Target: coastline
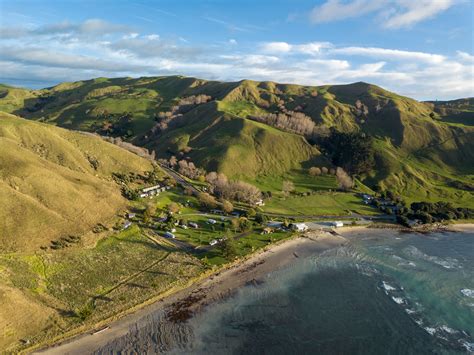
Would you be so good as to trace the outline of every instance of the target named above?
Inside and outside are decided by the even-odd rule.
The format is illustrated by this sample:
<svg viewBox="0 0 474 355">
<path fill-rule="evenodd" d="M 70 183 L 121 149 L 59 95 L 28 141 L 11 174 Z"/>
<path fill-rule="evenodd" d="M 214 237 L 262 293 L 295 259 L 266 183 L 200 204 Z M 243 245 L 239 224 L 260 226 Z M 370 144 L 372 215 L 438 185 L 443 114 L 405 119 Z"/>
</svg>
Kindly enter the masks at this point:
<svg viewBox="0 0 474 355">
<path fill-rule="evenodd" d="M 202 275 L 202 277 L 180 290 L 172 290 L 157 297 L 144 304 L 138 305 L 129 312 L 118 316 L 107 323 L 100 323 L 102 326 L 97 333 L 85 332 L 65 339 L 53 346 L 34 351 L 34 353 L 55 354 L 88 354 L 125 335 L 129 332 L 131 326 L 148 316 L 156 312 L 165 312 L 171 321 L 185 321 L 206 306 L 219 301 L 230 295 L 239 288 L 251 283 L 258 283 L 260 279 L 269 273 L 291 264 L 299 257 L 305 257 L 323 252 L 349 242 L 349 238 L 368 233 L 388 233 L 401 232 L 405 228 L 374 228 L 374 226 L 350 226 L 338 228 L 333 233 L 327 232 L 309 232 L 302 236 L 292 237 L 267 247 L 243 259 L 238 260 L 220 270 Z M 474 232 L 474 224 L 463 223 L 447 225 L 442 228 L 423 232 Z M 410 230 L 415 233 L 422 231 Z"/>
<path fill-rule="evenodd" d="M 125 335 L 129 332 L 130 327 L 145 317 L 155 312 L 164 311 L 171 317 L 181 322 L 207 305 L 225 298 L 237 289 L 250 282 L 256 282 L 266 274 L 290 264 L 297 258 L 316 254 L 331 249 L 347 242 L 344 237 L 325 232 L 311 232 L 304 235 L 288 239 L 263 249 L 243 260 L 239 260 L 225 268 L 186 287 L 170 294 L 165 293 L 162 297 L 155 299 L 153 303 L 137 306 L 135 311 L 108 323 L 95 332 L 87 332 L 70 337 L 52 346 L 34 350 L 33 354 L 88 354 L 112 341 Z"/>
</svg>

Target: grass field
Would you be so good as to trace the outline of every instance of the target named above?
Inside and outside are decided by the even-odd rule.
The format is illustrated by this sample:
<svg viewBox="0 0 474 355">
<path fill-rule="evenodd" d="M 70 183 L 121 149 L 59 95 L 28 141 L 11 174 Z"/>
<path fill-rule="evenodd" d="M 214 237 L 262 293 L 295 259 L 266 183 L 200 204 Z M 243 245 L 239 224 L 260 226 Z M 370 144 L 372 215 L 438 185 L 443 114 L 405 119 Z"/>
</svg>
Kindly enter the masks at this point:
<svg viewBox="0 0 474 355">
<path fill-rule="evenodd" d="M 380 213 L 377 210 L 364 204 L 361 199 L 354 194 L 350 193 L 332 192 L 323 192 L 312 195 L 304 196 L 275 197 L 268 201 L 262 209 L 266 212 L 298 216 L 299 215 L 347 215 L 352 212 L 371 215 Z"/>
</svg>

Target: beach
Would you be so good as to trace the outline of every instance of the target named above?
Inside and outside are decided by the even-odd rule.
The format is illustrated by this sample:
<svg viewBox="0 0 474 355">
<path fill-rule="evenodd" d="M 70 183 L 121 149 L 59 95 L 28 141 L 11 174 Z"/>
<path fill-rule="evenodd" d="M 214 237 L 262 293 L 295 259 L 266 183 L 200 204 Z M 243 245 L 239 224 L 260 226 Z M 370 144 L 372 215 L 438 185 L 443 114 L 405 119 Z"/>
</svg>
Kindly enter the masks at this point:
<svg viewBox="0 0 474 355">
<path fill-rule="evenodd" d="M 207 311 L 227 301 L 247 286 L 256 286 L 258 290 L 264 282 L 268 282 L 267 276 L 279 270 L 287 270 L 301 261 L 310 260 L 312 256 L 326 255 L 326 260 L 338 259 L 336 249 L 350 253 L 355 253 L 355 260 L 366 260 L 369 252 L 372 262 L 374 257 L 384 260 L 393 260 L 399 268 L 411 270 L 403 280 L 404 284 L 422 285 L 432 281 L 429 277 L 424 283 L 412 282 L 412 275 L 418 275 L 424 279 L 423 269 L 412 269 L 415 264 L 398 256 L 409 257 L 418 264 L 425 263 L 425 267 L 444 270 L 448 272 L 459 266 L 457 260 L 450 257 L 433 256 L 421 252 L 417 249 L 445 241 L 449 247 L 455 232 L 459 237 L 472 235 L 474 229 L 472 224 L 451 224 L 432 231 L 407 231 L 403 228 L 384 228 L 350 227 L 337 228 L 334 232 L 311 232 L 274 244 L 207 276 L 183 289 L 168 295 L 164 295 L 161 299 L 119 319 L 109 322 L 104 330 L 94 333 L 85 333 L 37 353 L 58 354 L 76 354 L 107 353 L 147 340 L 145 334 L 155 334 L 161 339 L 157 342 L 166 352 L 171 343 L 176 343 L 176 333 L 185 336 L 177 342 L 188 343 L 187 324 L 195 324 L 207 319 Z M 390 302 L 401 299 L 403 291 L 395 291 L 401 294 L 390 295 L 388 304 L 381 303 L 381 309 L 390 309 Z M 422 320 L 414 318 L 404 325 L 399 325 L 401 329 L 407 329 L 408 324 L 416 324 Z M 413 329 L 404 336 L 414 334 L 422 340 L 424 333 L 417 333 L 419 329 Z M 391 254 L 398 243 L 405 246 L 399 248 L 396 257 Z M 437 330 L 441 338 L 449 336 L 441 328 Z M 359 254 L 363 245 L 368 246 L 362 259 Z M 321 286 L 330 289 L 333 281 L 331 277 L 329 285 L 324 285 L 321 279 Z M 460 280 L 460 287 L 469 287 L 465 280 Z M 392 310 L 401 323 L 404 317 Z M 340 290 L 330 297 L 339 297 Z M 448 315 L 459 311 L 450 309 Z M 428 325 L 424 327 L 431 331 L 433 327 Z M 350 280 L 346 280 L 343 285 L 348 285 Z M 465 339 L 451 341 L 457 343 Z M 355 245 L 359 246 L 358 250 L 353 249 Z M 406 311 L 402 309 L 402 314 L 407 315 Z M 269 304 L 278 303 L 276 299 Z M 224 344 L 228 339 L 221 339 Z M 439 250 L 447 250 L 446 246 Z M 357 280 L 357 274 L 352 276 Z M 456 244 L 462 240 L 458 238 Z M 425 339 L 428 345 L 430 340 Z"/>
<path fill-rule="evenodd" d="M 41 350 L 34 353 L 55 354 L 89 354 L 104 346 L 115 339 L 125 336 L 133 325 L 149 315 L 157 312 L 164 311 L 171 322 L 183 322 L 206 306 L 223 299 L 241 287 L 249 283 L 258 283 L 261 278 L 267 274 L 291 263 L 298 258 L 317 254 L 344 244 L 348 241 L 342 236 L 324 232 L 309 232 L 303 236 L 290 239 L 268 247 L 252 255 L 243 261 L 239 261 L 232 265 L 186 288 L 164 297 L 158 301 L 120 319 L 114 321 L 94 333 L 88 332 L 67 340 L 52 347 Z"/>
</svg>

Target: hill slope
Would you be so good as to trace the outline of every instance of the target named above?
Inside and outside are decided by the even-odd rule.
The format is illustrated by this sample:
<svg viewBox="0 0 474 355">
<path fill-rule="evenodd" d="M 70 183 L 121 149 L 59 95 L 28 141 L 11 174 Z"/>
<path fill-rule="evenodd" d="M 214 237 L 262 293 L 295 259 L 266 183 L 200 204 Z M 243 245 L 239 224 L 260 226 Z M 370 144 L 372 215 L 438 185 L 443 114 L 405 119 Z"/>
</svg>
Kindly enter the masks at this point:
<svg viewBox="0 0 474 355">
<path fill-rule="evenodd" d="M 472 203 L 474 166 L 473 127 L 469 123 L 473 114 L 465 100 L 456 105 L 457 114 L 453 117 L 453 108 L 445 109 L 446 103 L 424 103 L 392 93 L 376 86 L 361 82 L 352 84 L 314 87 L 245 80 L 233 83 L 210 81 L 178 76 L 168 77 L 97 79 L 73 83 L 64 83 L 52 88 L 34 91 L 6 88 L 0 102 L 1 107 L 9 106 L 10 111 L 25 117 L 71 128 L 97 132 L 101 134 L 125 137 L 138 145 L 155 149 L 159 157 L 187 157 L 205 169 L 222 171 L 231 176 L 250 180 L 267 175 L 281 175 L 313 165 L 328 166 L 327 157 L 322 156 L 317 147 L 307 142 L 331 128 L 344 132 L 364 132 L 375 138 L 377 165 L 372 174 L 360 178 L 372 188 L 390 189 L 413 199 L 443 199 Z M 255 122 L 255 118 L 264 118 L 273 114 L 285 115 L 292 122 L 312 121 L 314 133 L 302 138 L 302 132 L 276 129 L 266 124 Z"/>
<path fill-rule="evenodd" d="M 119 186 L 112 180 L 111 172 L 142 172 L 151 169 L 151 164 L 146 160 L 102 140 L 79 132 L 73 132 L 43 124 L 29 121 L 4 113 L 0 113 L 0 194 L 3 206 L 0 210 L 0 243 L 2 251 L 20 250 L 24 251 L 35 250 L 42 246 L 49 246 L 51 241 L 71 235 L 79 235 L 101 222 L 105 222 L 127 203 L 121 195 Z"/>
</svg>

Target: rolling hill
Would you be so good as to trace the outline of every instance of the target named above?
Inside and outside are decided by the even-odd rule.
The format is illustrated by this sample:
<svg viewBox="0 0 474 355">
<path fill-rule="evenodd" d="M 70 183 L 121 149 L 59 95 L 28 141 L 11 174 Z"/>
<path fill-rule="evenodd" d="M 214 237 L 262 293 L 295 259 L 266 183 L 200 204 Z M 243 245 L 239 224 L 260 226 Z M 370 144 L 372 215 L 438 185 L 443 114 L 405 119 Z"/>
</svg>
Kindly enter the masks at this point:
<svg viewBox="0 0 474 355">
<path fill-rule="evenodd" d="M 96 79 L 72 83 L 64 83 L 51 88 L 33 91 L 2 86 L 0 108 L 24 117 L 68 128 L 97 132 L 101 134 L 124 137 L 135 144 L 156 150 L 158 157 L 187 157 L 208 171 L 215 170 L 223 172 L 229 176 L 250 181 L 268 176 L 300 174 L 309 166 L 330 166 L 330 152 L 322 154 L 316 138 L 331 128 L 341 132 L 362 132 L 373 137 L 377 164 L 373 171 L 359 178 L 369 188 L 395 191 L 410 200 L 447 200 L 462 204 L 473 204 L 474 170 L 474 129 L 472 125 L 472 99 L 446 103 L 420 102 L 363 82 L 346 85 L 330 85 L 314 87 L 244 80 L 237 82 L 218 82 L 178 76 L 166 77 Z M 273 115 L 285 115 L 293 123 L 309 119 L 314 126 L 310 135 L 290 129 L 278 129 L 258 120 Z"/>
<path fill-rule="evenodd" d="M 16 251 L 20 250 L 24 252 L 37 250 L 41 247 L 49 247 L 51 242 L 63 237 L 78 236 L 91 229 L 99 223 L 107 223 L 118 211 L 126 206 L 126 201 L 121 195 L 120 187 L 112 180 L 112 173 L 141 172 L 151 170 L 151 163 L 148 161 L 90 134 L 70 131 L 49 125 L 26 120 L 10 114 L 0 113 L 0 191 L 2 206 L 0 213 L 0 248 L 2 252 Z"/>
</svg>

